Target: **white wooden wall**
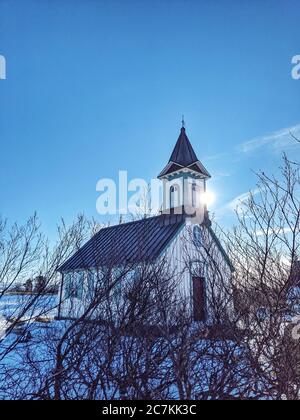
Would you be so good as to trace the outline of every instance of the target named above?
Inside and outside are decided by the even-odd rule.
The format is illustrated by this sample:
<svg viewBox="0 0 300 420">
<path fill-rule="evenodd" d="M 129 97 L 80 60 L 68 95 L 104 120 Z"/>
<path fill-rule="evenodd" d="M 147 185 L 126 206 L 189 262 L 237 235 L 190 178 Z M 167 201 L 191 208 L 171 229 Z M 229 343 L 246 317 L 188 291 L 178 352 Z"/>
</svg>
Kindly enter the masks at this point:
<svg viewBox="0 0 300 420">
<path fill-rule="evenodd" d="M 169 261 L 171 272 L 175 272 L 178 279 L 178 294 L 182 297 L 186 298 L 190 303 L 191 315 L 192 313 L 192 274 L 205 277 L 207 286 L 208 316 L 211 319 L 210 303 L 210 299 L 217 289 L 221 288 L 216 282 L 221 280 L 224 285 L 224 298 L 225 300 L 226 289 L 231 289 L 231 270 L 219 249 L 205 227 L 203 237 L 204 247 L 196 246 L 193 239 L 193 230 L 195 225 L 189 225 L 185 224 L 182 228 L 176 235 L 159 258 Z M 86 306 L 88 289 L 87 288 L 87 279 L 88 273 L 84 272 L 84 287 L 83 294 L 84 298 L 82 300 L 73 298 L 68 300 L 66 297 L 66 288 L 63 286 L 60 308 L 60 317 L 65 318 L 76 318 L 82 314 Z M 213 255 L 209 258 L 204 249 L 209 247 Z M 97 316 L 94 312 L 93 317 Z M 65 287 L 67 282 L 64 282 Z"/>
</svg>

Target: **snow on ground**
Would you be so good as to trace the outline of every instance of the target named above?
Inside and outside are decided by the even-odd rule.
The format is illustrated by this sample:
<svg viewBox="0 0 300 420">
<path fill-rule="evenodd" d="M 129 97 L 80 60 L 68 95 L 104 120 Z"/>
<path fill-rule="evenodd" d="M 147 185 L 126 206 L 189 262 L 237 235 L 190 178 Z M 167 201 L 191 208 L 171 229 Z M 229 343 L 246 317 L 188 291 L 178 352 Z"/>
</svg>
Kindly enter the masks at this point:
<svg viewBox="0 0 300 420">
<path fill-rule="evenodd" d="M 52 319 L 56 316 L 57 312 L 58 299 L 56 295 L 45 295 L 41 296 L 29 295 L 19 295 L 5 295 L 0 298 L 0 316 L 7 318 L 18 318 L 19 320 L 20 314 L 22 319 L 30 319 L 38 317 L 44 317 Z M 30 305 L 31 301 L 33 303 Z"/>
</svg>

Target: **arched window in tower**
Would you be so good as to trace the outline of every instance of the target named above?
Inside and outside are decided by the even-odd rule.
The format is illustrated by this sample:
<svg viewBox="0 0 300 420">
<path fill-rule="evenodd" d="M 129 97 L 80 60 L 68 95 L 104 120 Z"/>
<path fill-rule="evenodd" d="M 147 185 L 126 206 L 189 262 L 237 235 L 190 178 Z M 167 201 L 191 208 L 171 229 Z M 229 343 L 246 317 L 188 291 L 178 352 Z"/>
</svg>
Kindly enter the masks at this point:
<svg viewBox="0 0 300 420">
<path fill-rule="evenodd" d="M 197 198 L 196 194 L 197 194 L 196 182 L 194 181 L 193 180 L 192 187 L 192 207 L 195 208 L 197 203 Z"/>
<path fill-rule="evenodd" d="M 170 188 L 170 208 L 174 208 L 178 206 L 179 206 L 179 190 L 178 185 L 172 185 Z"/>
</svg>

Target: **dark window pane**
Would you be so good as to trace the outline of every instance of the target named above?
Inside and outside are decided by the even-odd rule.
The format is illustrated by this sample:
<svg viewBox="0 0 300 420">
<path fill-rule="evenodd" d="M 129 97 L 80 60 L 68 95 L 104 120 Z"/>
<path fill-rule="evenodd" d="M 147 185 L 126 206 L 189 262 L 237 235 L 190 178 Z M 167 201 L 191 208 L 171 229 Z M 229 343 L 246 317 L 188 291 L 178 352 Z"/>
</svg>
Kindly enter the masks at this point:
<svg viewBox="0 0 300 420">
<path fill-rule="evenodd" d="M 193 288 L 193 305 L 194 317 L 194 321 L 205 321 L 206 319 L 206 295 L 205 278 L 201 277 L 194 277 L 192 278 Z"/>
</svg>

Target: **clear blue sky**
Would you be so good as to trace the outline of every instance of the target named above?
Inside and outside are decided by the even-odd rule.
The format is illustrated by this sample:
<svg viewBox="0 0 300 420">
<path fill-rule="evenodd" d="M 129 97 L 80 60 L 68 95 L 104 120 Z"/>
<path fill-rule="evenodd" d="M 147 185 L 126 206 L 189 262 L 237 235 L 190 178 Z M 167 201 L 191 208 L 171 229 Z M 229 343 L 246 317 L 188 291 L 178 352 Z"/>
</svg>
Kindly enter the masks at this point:
<svg viewBox="0 0 300 420">
<path fill-rule="evenodd" d="M 51 234 L 60 217 L 72 220 L 79 211 L 98 218 L 95 205 L 98 194 L 95 189 L 97 179 L 104 177 L 116 177 L 119 169 L 128 169 L 130 177 L 141 177 L 149 180 L 157 175 L 169 158 L 179 132 L 181 115 L 185 115 L 187 132 L 196 152 L 213 176 L 209 186 L 216 192 L 217 200 L 214 207 L 226 224 L 230 218 L 230 201 L 255 185 L 253 171 L 260 169 L 276 171 L 282 150 L 289 148 L 294 157 L 300 152 L 288 141 L 286 128 L 292 127 L 300 132 L 300 82 L 291 78 L 291 58 L 300 52 L 299 34 L 300 0 L 231 1 L 137 0 L 0 0 L 0 53 L 7 59 L 7 80 L 0 80 L 0 131 L 1 153 L 0 178 L 1 197 L 0 214 L 20 222 L 37 210 L 45 230 Z"/>
</svg>

